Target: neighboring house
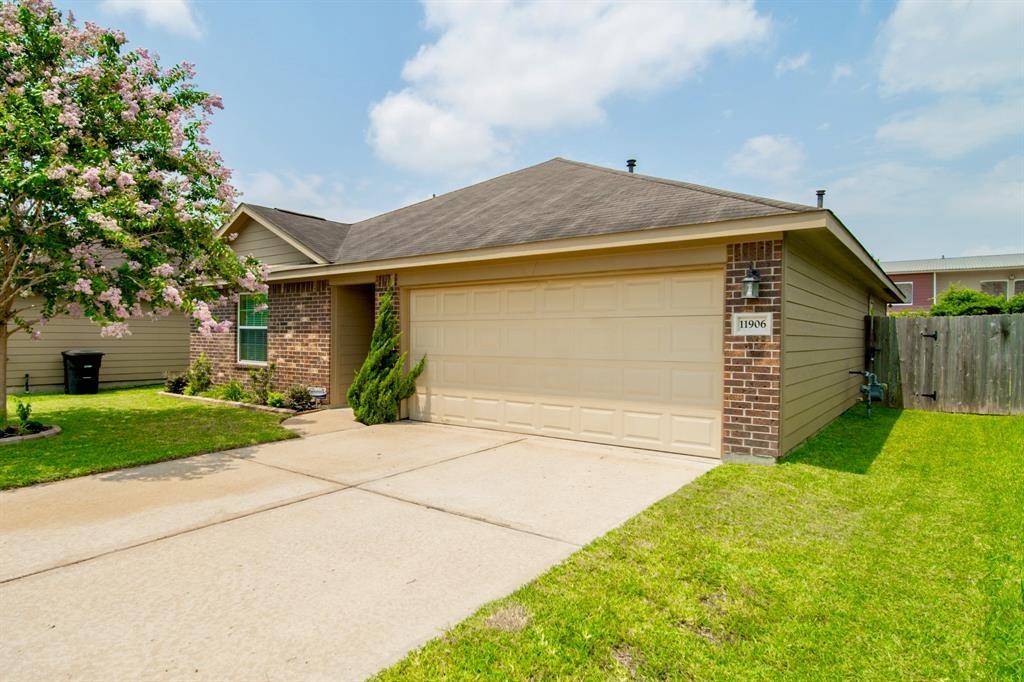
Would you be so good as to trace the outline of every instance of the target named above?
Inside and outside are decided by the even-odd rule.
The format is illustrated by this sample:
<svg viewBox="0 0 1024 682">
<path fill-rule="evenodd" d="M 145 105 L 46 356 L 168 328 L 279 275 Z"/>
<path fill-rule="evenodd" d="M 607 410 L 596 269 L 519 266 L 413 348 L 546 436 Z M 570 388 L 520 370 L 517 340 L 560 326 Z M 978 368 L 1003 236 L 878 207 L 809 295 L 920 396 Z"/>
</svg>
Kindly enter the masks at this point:
<svg viewBox="0 0 1024 682">
<path fill-rule="evenodd" d="M 1024 253 L 1002 255 L 941 258 L 881 262 L 881 266 L 903 292 L 908 302 L 890 304 L 893 311 L 930 309 L 938 295 L 952 286 L 965 287 L 1008 298 L 1024 291 Z"/>
<path fill-rule="evenodd" d="M 100 375 L 101 387 L 161 382 L 166 372 L 181 372 L 188 366 L 189 326 L 183 313 L 175 313 L 167 317 L 154 320 L 134 320 L 130 322 L 131 336 L 119 339 L 100 337 L 100 327 L 87 319 L 58 316 L 40 328 L 40 338 L 35 340 L 20 330 L 9 338 L 7 376 L 8 388 L 12 390 L 50 390 L 63 387 L 63 367 L 61 351 L 71 349 L 89 349 L 103 352 Z"/>
<path fill-rule="evenodd" d="M 270 265 L 269 310 L 260 313 L 249 299 L 219 305 L 216 315 L 237 321 L 237 333 L 192 337 L 191 356 L 208 353 L 219 381 L 245 377 L 247 368 L 274 360 L 280 386 L 295 383 L 328 387 L 331 404 L 344 404 L 346 388 L 367 351 L 378 292 L 395 286 L 404 349 L 412 359 L 427 354 L 426 370 L 405 410 L 412 419 L 495 429 L 734 460 L 773 458 L 788 452 L 856 402 L 861 378 L 848 372 L 863 368 L 865 315 L 901 298 L 898 289 L 840 221 L 828 210 L 556 159 L 350 225 L 253 205 L 241 205 L 221 232 L 240 253 L 256 255 Z M 741 289 L 752 268 L 761 275 L 758 298 L 743 299 Z"/>
</svg>

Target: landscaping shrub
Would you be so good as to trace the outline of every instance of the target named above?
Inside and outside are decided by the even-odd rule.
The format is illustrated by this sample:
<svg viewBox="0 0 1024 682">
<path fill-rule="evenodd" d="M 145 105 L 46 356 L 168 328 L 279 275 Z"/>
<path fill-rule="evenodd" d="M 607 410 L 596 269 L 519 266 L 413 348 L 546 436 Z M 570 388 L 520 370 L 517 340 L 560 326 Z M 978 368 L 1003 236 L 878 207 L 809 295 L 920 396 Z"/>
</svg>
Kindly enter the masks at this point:
<svg viewBox="0 0 1024 682">
<path fill-rule="evenodd" d="M 275 368 L 275 364 L 271 362 L 263 367 L 250 369 L 248 372 L 250 389 L 255 403 L 261 405 L 267 405 L 269 393 L 271 392 Z"/>
<path fill-rule="evenodd" d="M 179 394 L 183 394 L 185 391 L 188 384 L 188 378 L 186 373 L 179 373 L 175 374 L 165 374 L 165 390 L 170 393 Z"/>
<path fill-rule="evenodd" d="M 236 380 L 231 380 L 220 388 L 219 393 L 219 397 L 224 400 L 243 402 L 249 397 L 241 383 Z"/>
<path fill-rule="evenodd" d="M 286 390 L 284 397 L 284 407 L 300 411 L 306 411 L 316 408 L 316 402 L 309 393 L 308 387 L 300 385 L 293 385 Z"/>
<path fill-rule="evenodd" d="M 369 354 L 356 375 L 347 393 L 347 398 L 356 419 L 362 423 L 369 425 L 396 421 L 399 417 L 399 402 L 412 395 L 415 390 L 415 381 L 424 369 L 426 359 L 425 355 L 407 374 L 403 369 L 407 355 L 399 352 L 400 334 L 394 308 L 392 291 L 385 291 L 380 298 Z"/>
<path fill-rule="evenodd" d="M 966 288 L 951 287 L 940 295 L 930 311 L 932 316 L 954 316 L 1000 314 L 1006 312 L 1007 302 L 1005 298 Z"/>
<path fill-rule="evenodd" d="M 272 391 L 268 393 L 266 403 L 269 407 L 282 408 L 287 407 L 286 402 L 286 396 L 282 393 Z"/>
<path fill-rule="evenodd" d="M 41 422 L 31 419 L 32 409 L 31 403 L 23 402 L 19 400 L 17 404 L 16 410 L 20 424 L 16 427 L 9 427 L 5 430 L 8 435 L 23 435 L 37 433 L 45 429 L 45 427 Z"/>
<path fill-rule="evenodd" d="M 1024 292 L 1021 292 L 1010 298 L 1006 305 L 1006 312 L 1011 313 L 1024 313 Z"/>
<path fill-rule="evenodd" d="M 201 353 L 193 362 L 186 374 L 187 382 L 185 393 L 189 395 L 197 395 L 204 391 L 208 390 L 212 384 L 212 367 L 205 353 Z"/>
</svg>

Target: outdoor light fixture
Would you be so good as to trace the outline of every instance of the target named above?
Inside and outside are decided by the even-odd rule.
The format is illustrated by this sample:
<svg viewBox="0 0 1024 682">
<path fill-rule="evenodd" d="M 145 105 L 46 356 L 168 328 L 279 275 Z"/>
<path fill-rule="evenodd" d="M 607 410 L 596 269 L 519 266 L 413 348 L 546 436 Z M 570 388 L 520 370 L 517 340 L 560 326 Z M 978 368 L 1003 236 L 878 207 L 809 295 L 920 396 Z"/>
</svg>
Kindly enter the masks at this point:
<svg viewBox="0 0 1024 682">
<path fill-rule="evenodd" d="M 759 272 L 751 266 L 747 271 L 746 275 L 742 281 L 742 298 L 747 299 L 757 299 L 759 296 L 759 290 L 761 278 Z"/>
</svg>

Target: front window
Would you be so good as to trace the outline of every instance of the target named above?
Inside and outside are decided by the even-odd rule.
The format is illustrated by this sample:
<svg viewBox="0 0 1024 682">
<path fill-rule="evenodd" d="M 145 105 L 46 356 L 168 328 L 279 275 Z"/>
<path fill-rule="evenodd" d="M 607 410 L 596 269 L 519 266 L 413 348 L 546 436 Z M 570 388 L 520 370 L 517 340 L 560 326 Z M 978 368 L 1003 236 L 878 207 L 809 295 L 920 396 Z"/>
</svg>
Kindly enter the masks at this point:
<svg viewBox="0 0 1024 682">
<path fill-rule="evenodd" d="M 247 294 L 239 296 L 237 335 L 237 357 L 239 362 L 246 363 L 265 363 L 267 359 L 267 310 L 265 306 L 265 296 Z"/>
<path fill-rule="evenodd" d="M 1007 280 L 992 280 L 984 281 L 984 280 L 980 282 L 981 290 L 985 293 L 993 295 L 1002 298 L 1007 298 L 1009 288 Z"/>
</svg>

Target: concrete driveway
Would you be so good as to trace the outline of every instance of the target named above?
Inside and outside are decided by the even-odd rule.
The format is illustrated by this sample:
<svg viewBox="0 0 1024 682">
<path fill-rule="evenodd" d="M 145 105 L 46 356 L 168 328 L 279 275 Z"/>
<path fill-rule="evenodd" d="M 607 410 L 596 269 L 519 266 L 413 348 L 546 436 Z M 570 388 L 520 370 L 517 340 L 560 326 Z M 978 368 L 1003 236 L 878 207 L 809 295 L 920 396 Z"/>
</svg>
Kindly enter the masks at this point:
<svg viewBox="0 0 1024 682">
<path fill-rule="evenodd" d="M 5 680 L 196 679 L 200 680 L 361 679 L 392 663 L 494 599 L 513 591 L 584 545 L 711 468 L 714 462 L 694 458 L 497 432 L 409 422 L 357 429 L 327 412 L 324 422 L 299 424 L 308 437 L 0 493 L 0 666 Z"/>
</svg>

